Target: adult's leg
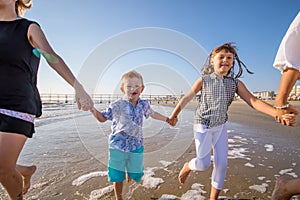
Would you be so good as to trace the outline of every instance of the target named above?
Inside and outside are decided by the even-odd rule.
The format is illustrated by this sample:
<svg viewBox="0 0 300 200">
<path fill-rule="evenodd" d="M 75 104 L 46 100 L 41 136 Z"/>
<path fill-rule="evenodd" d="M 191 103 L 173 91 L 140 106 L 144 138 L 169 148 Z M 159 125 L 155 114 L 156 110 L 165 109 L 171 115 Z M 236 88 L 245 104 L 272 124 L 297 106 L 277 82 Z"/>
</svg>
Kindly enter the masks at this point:
<svg viewBox="0 0 300 200">
<path fill-rule="evenodd" d="M 23 184 L 22 176 L 20 174 L 16 169 L 16 163 L 20 153 L 26 141 L 27 137 L 23 135 L 10 133 L 0 132 L 0 181 L 6 190 L 8 194 L 12 200 L 22 200 L 23 198 L 22 192 Z"/>
<path fill-rule="evenodd" d="M 36 166 L 34 165 L 30 166 L 26 166 L 20 165 L 17 164 L 16 166 L 16 170 L 22 175 L 23 183 L 23 192 L 22 190 L 23 195 L 27 193 L 30 187 L 31 182 L 31 178 L 34 173 L 36 170 Z"/>
<path fill-rule="evenodd" d="M 216 127 L 216 130 L 212 133 L 213 137 L 213 141 L 214 161 L 214 166 L 212 174 L 212 184 L 211 191 L 210 200 L 215 200 L 217 199 L 222 188 L 225 180 L 228 161 L 228 138 L 227 129 L 226 125 L 222 125 L 221 127 Z"/>
<path fill-rule="evenodd" d="M 283 176 L 282 176 L 277 179 L 275 187 L 272 194 L 271 200 L 288 200 L 294 195 L 299 195 L 300 193 L 300 178 L 293 178 L 289 176 L 285 175 Z"/>
<path fill-rule="evenodd" d="M 112 183 L 114 184 L 114 192 L 115 194 L 116 200 L 123 200 L 122 196 L 123 182 L 116 182 Z"/>
</svg>

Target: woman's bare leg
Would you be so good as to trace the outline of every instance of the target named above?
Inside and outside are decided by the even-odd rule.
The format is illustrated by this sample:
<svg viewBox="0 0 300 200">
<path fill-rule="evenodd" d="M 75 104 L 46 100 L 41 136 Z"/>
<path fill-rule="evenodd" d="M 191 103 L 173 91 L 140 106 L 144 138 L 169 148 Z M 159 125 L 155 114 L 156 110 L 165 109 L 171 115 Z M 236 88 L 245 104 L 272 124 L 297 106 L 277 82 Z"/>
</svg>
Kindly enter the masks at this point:
<svg viewBox="0 0 300 200">
<path fill-rule="evenodd" d="M 272 194 L 271 200 L 288 200 L 294 195 L 300 194 L 300 178 L 293 178 L 289 176 L 285 175 L 280 177 L 276 180 L 276 184 Z"/>
<path fill-rule="evenodd" d="M 12 200 L 22 200 L 23 198 L 22 192 L 23 186 L 23 182 L 21 174 L 16 170 L 16 163 L 20 153 L 26 141 L 26 136 L 19 134 L 0 132 L 0 181 L 6 190 L 8 194 Z"/>
<path fill-rule="evenodd" d="M 16 166 L 16 170 L 22 175 L 23 181 L 23 192 L 22 190 L 23 195 L 27 193 L 30 187 L 31 182 L 31 178 L 33 174 L 34 174 L 36 170 L 36 166 L 34 165 L 30 166 L 26 166 L 20 165 L 17 164 Z"/>
</svg>

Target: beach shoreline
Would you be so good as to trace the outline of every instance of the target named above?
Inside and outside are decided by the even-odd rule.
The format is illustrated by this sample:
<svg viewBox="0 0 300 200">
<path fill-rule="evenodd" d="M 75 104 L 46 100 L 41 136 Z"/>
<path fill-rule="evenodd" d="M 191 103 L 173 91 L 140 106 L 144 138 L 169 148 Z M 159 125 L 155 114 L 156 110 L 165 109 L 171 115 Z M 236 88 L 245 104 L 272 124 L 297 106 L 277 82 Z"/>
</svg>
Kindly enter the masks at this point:
<svg viewBox="0 0 300 200">
<path fill-rule="evenodd" d="M 77 115 L 66 116 L 46 123 L 42 123 L 36 128 L 37 132 L 33 139 L 28 140 L 21 158 L 20 163 L 25 164 L 36 164 L 38 168 L 32 179 L 32 187 L 24 199 L 29 200 L 45 199 L 50 200 L 82 200 L 100 199 L 107 200 L 114 199 L 111 183 L 107 182 L 106 169 L 106 159 L 98 154 L 105 155 L 107 150 L 107 145 L 100 145 L 100 139 L 94 138 L 100 130 L 92 128 L 99 126 L 89 113 L 81 112 Z M 300 119 L 297 118 L 297 127 L 284 127 L 276 122 L 270 117 L 257 112 L 241 101 L 234 101 L 229 110 L 228 132 L 229 136 L 229 150 L 227 175 L 223 189 L 220 194 L 221 197 L 227 197 L 249 199 L 270 199 L 271 194 L 274 187 L 276 177 L 286 174 L 297 178 L 300 173 L 299 165 L 300 145 Z M 191 102 L 179 117 L 183 127 L 171 128 L 164 126 L 160 128 L 161 123 L 148 125 L 151 129 L 156 128 L 165 132 L 147 136 L 145 140 L 145 171 L 150 185 L 131 183 L 124 184 L 124 196 L 128 199 L 152 200 L 157 199 L 165 200 L 178 199 L 185 200 L 196 196 L 200 199 L 208 199 L 209 195 L 212 166 L 206 172 L 192 172 L 183 186 L 178 183 L 177 177 L 183 164 L 195 156 L 195 149 L 192 136 L 193 110 L 196 104 Z M 165 156 L 163 148 L 176 140 L 177 135 L 172 137 L 176 131 L 187 135 L 183 143 L 187 146 L 175 158 L 173 154 Z M 160 163 L 150 167 L 151 159 L 156 157 Z M 100 128 L 105 134 L 109 134 L 110 130 L 109 126 Z M 5 194 L 0 190 L 0 199 L 7 200 Z M 300 110 L 300 102 L 290 102 L 296 106 Z M 97 192 L 104 192 L 101 197 L 95 198 Z M 157 108 L 164 112 L 165 105 Z M 170 107 L 165 112 L 169 112 L 174 108 Z M 81 134 L 75 134 L 78 130 Z M 90 148 L 93 144 L 96 148 Z M 86 176 L 90 177 L 83 181 Z M 90 134 L 93 138 L 88 138 Z"/>
<path fill-rule="evenodd" d="M 229 133 L 229 139 L 236 137 L 241 139 L 245 152 L 241 152 L 250 155 L 236 159 L 228 159 L 228 166 L 226 179 L 223 189 L 220 194 L 221 197 L 229 197 L 239 199 L 247 199 L 260 200 L 270 199 L 275 183 L 276 178 L 283 174 L 288 174 L 296 178 L 300 173 L 299 166 L 299 156 L 300 144 L 299 140 L 300 126 L 300 121 L 298 117 L 296 127 L 284 127 L 277 123 L 273 119 L 258 112 L 251 108 L 244 101 L 234 101 L 229 110 L 229 123 L 228 130 L 237 129 L 236 125 L 246 129 L 234 137 L 234 132 Z M 167 168 L 156 172 L 156 177 L 164 177 L 165 181 L 158 189 L 150 190 L 142 190 L 131 196 L 132 199 L 158 199 L 164 194 L 175 195 L 178 199 L 188 191 L 195 194 L 200 191 L 205 199 L 209 199 L 210 181 L 212 166 L 207 171 L 201 172 L 191 172 L 185 184 L 182 186 L 178 183 L 177 178 L 178 174 L 184 163 L 195 157 L 195 148 L 193 143 L 188 150 L 178 160 Z M 299 109 L 300 102 L 290 102 Z M 193 109 L 196 104 L 190 104 L 188 109 Z M 197 187 L 197 182 L 201 186 L 198 190 L 193 188 Z M 229 143 L 231 150 L 234 145 Z M 252 134 L 257 133 L 262 132 L 262 134 Z M 274 104 L 271 100 L 270 104 Z"/>
</svg>

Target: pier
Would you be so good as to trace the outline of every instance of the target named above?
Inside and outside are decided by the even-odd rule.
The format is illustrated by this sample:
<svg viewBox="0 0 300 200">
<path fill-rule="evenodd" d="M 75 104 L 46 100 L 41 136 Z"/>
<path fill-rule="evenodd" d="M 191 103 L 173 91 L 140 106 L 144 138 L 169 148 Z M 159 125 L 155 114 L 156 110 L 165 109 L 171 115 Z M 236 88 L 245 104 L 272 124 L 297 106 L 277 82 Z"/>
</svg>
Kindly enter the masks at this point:
<svg viewBox="0 0 300 200">
<path fill-rule="evenodd" d="M 42 93 L 40 94 L 42 101 L 43 104 L 74 104 L 75 102 L 75 94 L 56 94 L 46 93 Z M 156 95 L 144 94 L 146 95 L 141 95 L 141 98 L 144 99 L 148 100 L 151 104 L 175 104 L 179 101 L 182 96 L 183 95 Z M 93 100 L 95 104 L 105 104 L 110 103 L 114 101 L 123 97 L 123 95 L 121 94 L 92 94 L 91 97 Z"/>
</svg>

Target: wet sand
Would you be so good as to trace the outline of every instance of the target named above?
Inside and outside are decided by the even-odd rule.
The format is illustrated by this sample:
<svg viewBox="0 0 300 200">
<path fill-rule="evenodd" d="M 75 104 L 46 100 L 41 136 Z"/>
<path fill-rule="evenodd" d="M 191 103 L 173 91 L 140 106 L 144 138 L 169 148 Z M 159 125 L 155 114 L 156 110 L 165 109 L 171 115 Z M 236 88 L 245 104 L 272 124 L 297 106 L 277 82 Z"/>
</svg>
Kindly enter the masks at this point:
<svg viewBox="0 0 300 200">
<path fill-rule="evenodd" d="M 220 195 L 224 197 L 231 197 L 245 199 L 269 199 L 273 189 L 276 177 L 282 174 L 287 174 L 296 177 L 300 174 L 300 136 L 300 120 L 298 116 L 296 127 L 284 127 L 277 123 L 270 117 L 259 113 L 242 102 L 234 102 L 230 108 L 228 128 L 229 132 L 229 147 L 230 151 L 226 181 Z M 74 119 L 59 121 L 59 128 L 57 123 L 53 123 L 37 128 L 37 135 L 25 145 L 25 149 L 21 156 L 20 163 L 25 164 L 35 164 L 39 167 L 32 179 L 32 188 L 25 197 L 26 200 L 42 199 L 51 200 L 60 200 L 91 199 L 91 193 L 97 189 L 104 188 L 112 184 L 107 181 L 107 177 L 96 177 L 88 179 L 84 184 L 78 185 L 72 184 L 76 178 L 91 172 L 106 171 L 106 158 L 101 158 L 100 152 L 105 153 L 107 146 L 100 145 L 93 149 L 88 147 L 93 145 L 93 137 L 89 143 L 84 142 L 84 135 L 99 131 L 90 129 L 91 124 L 79 124 L 75 119 L 76 126 L 72 126 Z M 188 147 L 175 159 L 167 160 L 168 156 L 163 158 L 160 151 L 154 149 L 160 149 L 165 145 L 162 141 L 167 140 L 171 135 L 163 133 L 145 139 L 146 154 L 154 159 L 156 151 L 158 159 L 170 161 L 170 163 L 160 165 L 153 171 L 152 178 L 162 179 L 161 184 L 154 184 L 154 188 L 145 187 L 141 184 L 130 183 L 124 185 L 124 196 L 131 200 L 176 199 L 193 199 L 190 197 L 198 195 L 208 200 L 210 188 L 211 167 L 206 172 L 191 172 L 186 182 L 183 186 L 178 183 L 177 176 L 183 164 L 195 156 L 195 149 L 192 136 L 192 120 L 190 116 L 192 112 L 189 112 L 189 117 L 183 118 L 182 123 L 186 126 L 177 130 L 187 132 L 187 141 Z M 115 199 L 112 191 L 99 198 L 106 200 Z M 145 159 L 145 169 L 151 165 L 151 159 Z M 0 199 L 6 200 L 4 191 L 0 189 Z M 86 118 L 90 121 L 89 114 L 84 114 L 77 119 Z M 74 134 L 81 128 L 87 132 L 81 131 L 81 134 Z M 109 134 L 109 128 L 103 128 L 105 133 Z M 43 129 L 47 129 L 47 136 L 43 135 Z M 99 143 L 99 139 L 94 139 L 95 145 Z M 167 131 L 174 132 L 174 129 L 162 129 Z M 188 109 L 193 109 L 194 105 L 190 104 Z M 300 110 L 299 101 L 296 106 Z M 38 141 L 38 145 L 31 145 Z M 175 139 L 170 137 L 170 141 Z"/>
<path fill-rule="evenodd" d="M 234 102 L 231 106 L 229 112 L 229 121 L 228 130 L 234 129 L 234 132 L 229 133 L 229 139 L 241 137 L 240 147 L 245 148 L 245 158 L 229 158 L 227 174 L 226 180 L 220 196 L 244 199 L 263 200 L 270 199 L 275 182 L 276 177 L 282 174 L 289 174 L 295 177 L 300 174 L 300 156 L 300 119 L 298 118 L 296 127 L 284 127 L 277 123 L 274 123 L 273 119 L 258 112 L 249 107 L 243 102 Z M 168 167 L 167 170 L 161 170 L 156 173 L 156 177 L 164 177 L 165 182 L 156 189 L 147 190 L 141 189 L 132 195 L 132 199 L 158 199 L 164 194 L 171 194 L 180 197 L 188 191 L 193 191 L 193 184 L 198 183 L 204 186 L 200 188 L 202 191 L 202 196 L 207 197 L 204 199 L 209 199 L 210 181 L 212 167 L 208 170 L 204 172 L 191 172 L 185 184 L 182 187 L 178 182 L 177 176 L 184 163 L 188 161 L 195 156 L 195 148 L 193 144 L 178 161 L 178 162 Z M 229 141 L 229 150 L 235 148 Z M 299 102 L 295 103 L 298 109 L 300 108 Z M 272 146 L 274 149 L 267 149 Z M 243 129 L 239 131 L 239 127 Z"/>
</svg>

